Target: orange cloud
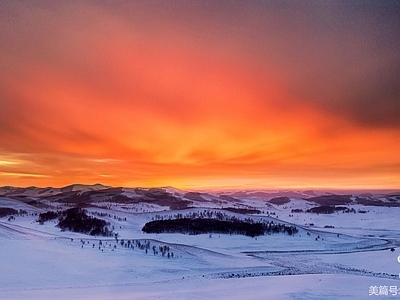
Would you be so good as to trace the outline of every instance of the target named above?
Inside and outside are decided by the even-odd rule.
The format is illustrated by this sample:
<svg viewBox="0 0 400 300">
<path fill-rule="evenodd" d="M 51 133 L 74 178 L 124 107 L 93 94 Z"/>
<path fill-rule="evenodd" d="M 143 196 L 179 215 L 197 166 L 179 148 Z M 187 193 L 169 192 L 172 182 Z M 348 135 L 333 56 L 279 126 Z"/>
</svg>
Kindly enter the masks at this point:
<svg viewBox="0 0 400 300">
<path fill-rule="evenodd" d="M 352 40 L 363 42 L 368 32 L 363 29 L 356 35 L 357 24 L 349 23 L 346 15 L 331 19 L 333 25 L 340 21 L 344 22 L 343 34 L 316 26 L 327 21 L 317 13 L 330 14 L 321 7 L 312 7 L 309 12 L 303 8 L 258 7 L 255 3 L 243 4 L 243 9 L 236 8 L 217 10 L 201 5 L 170 4 L 164 9 L 152 4 L 141 6 L 127 4 L 120 9 L 101 4 L 52 3 L 48 8 L 39 2 L 25 6 L 10 3 L 0 4 L 12 18 L 0 18 L 1 40 L 9 40 L 0 50 L 0 62 L 5 71 L 0 74 L 0 182 L 12 185 L 66 185 L 74 182 L 148 186 L 173 185 L 180 187 L 250 187 L 257 188 L 277 186 L 292 187 L 354 187 L 395 188 L 400 185 L 400 159 L 398 155 L 400 128 L 393 117 L 398 111 L 395 82 L 396 72 L 387 72 L 386 80 L 377 79 L 375 72 L 385 70 L 398 56 L 391 44 L 385 46 L 380 63 L 372 60 L 375 50 L 372 40 L 367 39 L 366 50 L 360 51 Z M 387 19 L 376 21 L 378 27 L 386 24 Z M 366 82 L 369 96 L 364 100 Z M 299 35 L 294 34 L 293 28 L 299 28 Z M 376 99 L 382 100 L 375 110 Z M 368 15 L 359 15 L 361 21 Z"/>
</svg>

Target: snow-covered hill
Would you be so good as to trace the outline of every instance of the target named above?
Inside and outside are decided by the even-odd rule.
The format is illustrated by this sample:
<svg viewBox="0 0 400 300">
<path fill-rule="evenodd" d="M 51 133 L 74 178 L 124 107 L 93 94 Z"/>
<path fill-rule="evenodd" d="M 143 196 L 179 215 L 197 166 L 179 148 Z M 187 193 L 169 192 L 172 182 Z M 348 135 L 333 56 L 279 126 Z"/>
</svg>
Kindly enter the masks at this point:
<svg viewBox="0 0 400 300">
<path fill-rule="evenodd" d="M 0 252 L 2 271 L 0 278 L 0 299 L 48 299 L 59 298 L 78 299 L 82 298 L 101 299 L 185 299 L 189 298 L 206 299 L 368 299 L 371 287 L 400 287 L 398 255 L 400 243 L 399 193 L 381 194 L 349 193 L 337 194 L 310 191 L 289 193 L 285 191 L 204 192 L 188 191 L 171 188 L 116 188 L 99 185 L 75 185 L 63 188 L 0 188 L 0 211 L 4 214 L 0 219 Z M 207 218 L 220 218 L 294 226 L 298 229 L 296 234 L 273 233 L 253 237 L 242 235 L 211 233 L 195 235 L 174 233 L 145 234 L 142 229 L 146 223 L 155 220 L 182 218 L 200 216 Z M 38 223 L 39 213 L 59 212 L 76 206 L 84 208 L 90 217 L 99 218 L 109 223 L 116 236 L 103 237 L 59 230 L 58 218 Z"/>
</svg>

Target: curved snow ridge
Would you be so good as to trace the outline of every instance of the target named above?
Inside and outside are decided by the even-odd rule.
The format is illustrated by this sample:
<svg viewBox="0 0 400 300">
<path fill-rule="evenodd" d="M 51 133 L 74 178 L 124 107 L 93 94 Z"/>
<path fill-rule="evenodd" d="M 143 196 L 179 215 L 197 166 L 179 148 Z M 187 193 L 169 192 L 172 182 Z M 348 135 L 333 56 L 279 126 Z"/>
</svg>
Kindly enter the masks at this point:
<svg viewBox="0 0 400 300">
<path fill-rule="evenodd" d="M 256 267 L 234 268 L 226 270 L 222 272 L 216 272 L 203 276 L 204 277 L 213 279 L 218 278 L 239 278 L 252 277 L 267 276 L 290 275 L 295 275 L 289 272 L 289 270 L 278 266 L 265 266 L 260 267 Z"/>
<path fill-rule="evenodd" d="M 40 238 L 53 238 L 57 237 L 62 238 L 63 236 L 53 234 L 33 229 L 18 225 L 8 223 L 0 222 L 0 237 L 18 239 Z"/>
<path fill-rule="evenodd" d="M 204 248 L 196 246 L 184 244 L 168 242 L 156 239 L 148 238 L 146 239 L 143 238 L 139 239 L 134 239 L 132 240 L 138 241 L 142 241 L 144 242 L 149 241 L 155 243 L 157 243 L 169 246 L 172 248 L 176 249 L 189 255 L 202 257 L 200 256 L 204 255 L 207 255 L 218 256 L 222 258 L 227 258 L 231 257 L 231 255 Z"/>
<path fill-rule="evenodd" d="M 11 208 L 17 210 L 25 210 L 25 211 L 30 213 L 35 212 L 39 212 L 40 210 L 38 208 L 19 200 L 6 197 L 2 196 L 0 196 L 0 207 Z"/>
<path fill-rule="evenodd" d="M 322 274 L 341 274 L 380 278 L 400 280 L 398 274 L 392 274 L 385 272 L 379 272 L 362 268 L 358 268 L 340 263 L 323 262 L 320 258 L 316 257 L 314 253 L 298 253 L 298 255 L 288 255 L 282 256 L 281 253 L 272 253 L 257 255 L 252 255 L 252 256 L 266 260 L 270 262 L 274 266 L 282 268 L 283 270 L 267 274 L 272 276 L 285 275 L 299 275 Z"/>
<path fill-rule="evenodd" d="M 391 241 L 387 240 L 378 240 L 382 242 L 378 244 L 379 243 L 358 242 L 350 243 L 334 245 L 329 245 L 333 247 L 330 249 L 315 249 L 293 250 L 276 250 L 268 251 L 270 250 L 262 251 L 243 251 L 242 253 L 249 255 L 258 254 L 289 254 L 293 255 L 298 254 L 339 254 L 372 251 L 387 250 L 392 248 L 395 244 Z"/>
<path fill-rule="evenodd" d="M 185 252 L 191 255 L 198 256 L 209 255 L 225 258 L 231 257 L 230 255 L 219 252 L 212 250 L 207 249 L 195 246 L 191 246 L 182 244 L 172 244 L 174 248 L 178 248 L 177 249 Z"/>
</svg>

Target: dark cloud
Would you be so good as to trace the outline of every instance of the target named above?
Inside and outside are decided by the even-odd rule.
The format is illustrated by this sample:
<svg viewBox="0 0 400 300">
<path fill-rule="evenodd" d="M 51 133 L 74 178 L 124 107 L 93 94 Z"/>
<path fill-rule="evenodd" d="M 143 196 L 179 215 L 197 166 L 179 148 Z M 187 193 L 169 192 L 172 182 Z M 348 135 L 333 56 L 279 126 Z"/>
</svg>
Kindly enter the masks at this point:
<svg viewBox="0 0 400 300">
<path fill-rule="evenodd" d="M 311 104 L 329 114 L 333 114 L 342 118 L 360 127 L 371 128 L 382 128 L 400 130 L 400 64 L 394 61 L 389 66 L 388 63 L 380 65 L 376 65 L 373 60 L 361 60 L 357 63 L 360 72 L 351 71 L 350 68 L 343 67 L 343 72 L 334 69 L 329 71 L 308 75 L 304 72 L 305 78 L 299 79 L 295 82 L 291 80 L 292 85 L 288 88 L 294 96 L 298 96 L 303 102 Z"/>
<path fill-rule="evenodd" d="M 350 91 L 346 98 L 342 99 L 336 107 L 337 110 L 342 109 L 360 125 L 374 127 L 395 127 L 400 129 L 400 64 L 399 64 L 372 74 L 362 81 Z"/>
<path fill-rule="evenodd" d="M 334 114 L 360 127 L 400 129 L 400 50 L 400 32 L 400 3 L 393 1 L 378 2 L 338 1 L 334 5 L 331 3 L 327 5 L 314 5 L 308 10 L 300 10 L 296 9 L 289 13 L 297 15 L 298 36 L 288 36 L 285 26 L 282 32 L 287 38 L 280 40 L 281 54 L 276 55 L 285 72 L 287 90 L 296 98 L 305 103 L 309 103 L 326 112 Z"/>
</svg>

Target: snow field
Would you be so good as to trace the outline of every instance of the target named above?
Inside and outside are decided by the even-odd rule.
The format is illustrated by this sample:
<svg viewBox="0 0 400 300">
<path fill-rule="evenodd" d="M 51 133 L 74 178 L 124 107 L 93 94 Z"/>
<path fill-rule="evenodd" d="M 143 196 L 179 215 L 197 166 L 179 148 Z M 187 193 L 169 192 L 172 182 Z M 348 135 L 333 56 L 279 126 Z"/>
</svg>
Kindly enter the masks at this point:
<svg viewBox="0 0 400 300">
<path fill-rule="evenodd" d="M 361 207 L 368 211 L 364 214 L 335 214 L 329 215 L 304 213 L 292 214 L 290 205 L 268 207 L 259 202 L 260 209 L 276 212 L 280 219 L 300 225 L 299 233 L 293 236 L 282 234 L 260 236 L 253 238 L 239 235 L 209 234 L 194 235 L 174 234 L 144 234 L 141 230 L 144 224 L 159 215 L 166 217 L 177 213 L 198 212 L 209 208 L 195 208 L 184 211 L 159 211 L 160 207 L 146 205 L 139 207 L 150 212 L 141 213 L 134 211 L 133 207 L 126 209 L 114 205 L 112 210 L 97 208 L 88 209 L 95 217 L 97 213 L 108 213 L 103 219 L 110 222 L 118 234 L 118 244 L 114 238 L 94 237 L 72 232 L 62 232 L 55 225 L 57 221 L 49 221 L 42 225 L 36 222 L 38 216 L 16 216 L 15 220 L 0 219 L 0 254 L 1 260 L 0 299 L 218 299 L 369 299 L 369 286 L 398 286 L 400 291 L 400 281 L 397 275 L 400 271 L 400 265 L 397 261 L 400 232 L 399 208 L 371 207 Z M 147 255 L 144 249 L 133 249 L 120 245 L 121 239 L 150 244 Z M 174 258 L 153 254 L 152 246 L 159 247 L 168 246 Z M 7 199 L 0 199 L 4 205 L 27 208 L 25 203 L 19 202 L 15 206 Z M 294 201 L 294 207 L 311 205 L 300 201 Z M 316 226 L 309 227 L 303 225 L 312 221 Z M 335 228 L 323 228 L 332 224 Z M 263 217 L 255 214 L 254 219 Z"/>
</svg>

